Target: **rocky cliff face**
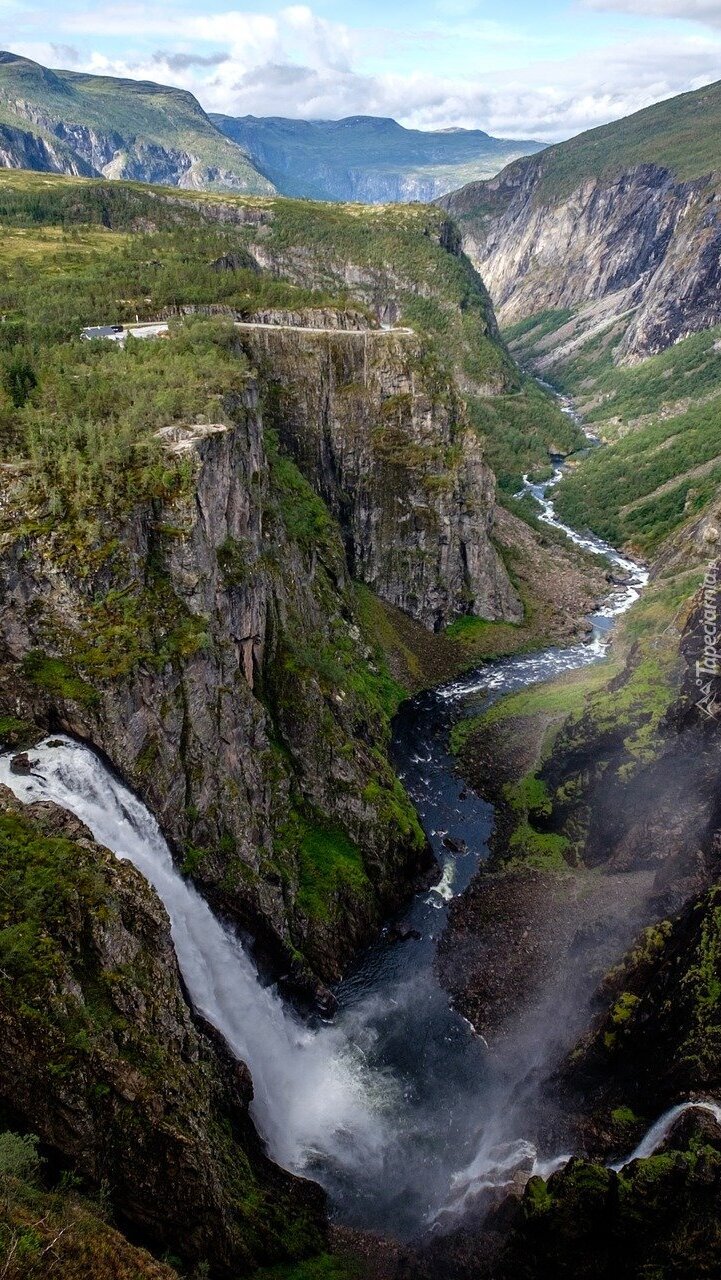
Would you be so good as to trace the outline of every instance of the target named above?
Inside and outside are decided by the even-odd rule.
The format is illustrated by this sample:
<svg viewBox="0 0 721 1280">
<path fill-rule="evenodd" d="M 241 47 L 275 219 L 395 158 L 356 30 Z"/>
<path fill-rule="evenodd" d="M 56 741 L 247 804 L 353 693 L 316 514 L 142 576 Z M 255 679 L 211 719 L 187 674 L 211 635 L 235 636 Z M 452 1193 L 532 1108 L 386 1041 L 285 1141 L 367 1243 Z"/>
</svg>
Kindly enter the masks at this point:
<svg viewBox="0 0 721 1280">
<path fill-rule="evenodd" d="M 252 1090 L 246 1069 L 232 1059 L 222 1043 L 195 1022 L 183 995 L 165 910 L 140 873 L 95 844 L 81 823 L 52 804 L 22 805 L 4 787 L 0 796 L 0 877 L 3 886 L 0 1021 L 4 1050 L 0 1067 L 0 1097 L 13 1116 L 94 1188 L 104 1186 L 119 1221 L 159 1251 L 167 1248 L 189 1265 L 202 1264 L 216 1277 L 238 1276 L 265 1262 L 286 1260 L 318 1248 L 323 1238 L 324 1205 L 321 1191 L 282 1172 L 265 1159 L 247 1113 Z"/>
<path fill-rule="evenodd" d="M 717 208 L 718 183 L 710 176 L 680 183 L 668 169 L 656 164 L 641 164 L 611 176 L 584 179 L 576 189 L 558 198 L 545 178 L 544 155 L 514 164 L 488 183 L 472 184 L 440 202 L 462 222 L 465 249 L 486 282 L 502 322 L 508 324 L 546 310 L 573 308 L 605 298 L 604 325 L 623 317 L 625 330 L 616 358 L 631 362 L 660 351 L 684 337 L 721 321 L 720 281 L 721 225 Z"/>
<path fill-rule="evenodd" d="M 226 167 L 210 165 L 191 151 L 124 136 L 112 130 L 106 131 L 56 120 L 28 108 L 19 112 L 19 117 L 35 126 L 32 131 L 0 125 L 0 166 L 64 173 L 68 175 L 133 180 L 194 190 L 213 188 L 243 192 L 249 189 L 247 177 Z M 259 176 L 256 184 L 259 190 L 271 191 L 273 187 Z M 14 103 L 14 107 L 27 105 Z"/>
<path fill-rule="evenodd" d="M 152 83 L 52 70 L 14 54 L 0 51 L 0 111 L 5 145 L 0 146 L 0 166 L 59 172 L 72 175 L 131 179 L 193 189 L 212 189 L 269 194 L 274 186 L 256 170 L 245 151 L 218 132 L 190 93 Z"/>
<path fill-rule="evenodd" d="M 63 173 L 75 176 L 90 177 L 95 175 L 91 165 L 74 153 L 61 142 L 37 135 L 30 131 L 0 123 L 0 168 L 26 169 L 44 172 Z"/>
<path fill-rule="evenodd" d="M 171 432 L 166 441 L 170 453 L 185 459 L 192 479 L 183 500 L 130 510 L 106 540 L 84 549 L 85 567 L 53 532 L 5 540 L 2 568 L 5 709 L 13 716 L 61 724 L 100 747 L 142 793 L 188 867 L 217 903 L 301 967 L 309 962 L 320 975 L 332 978 L 387 911 L 406 893 L 426 854 L 422 833 L 385 756 L 388 729 L 383 678 L 360 632 L 342 544 L 327 510 L 290 461 L 267 449 L 254 385 L 226 408 L 230 424 Z"/>
<path fill-rule="evenodd" d="M 267 418 L 274 424 L 280 439 L 341 525 L 349 570 L 382 597 L 436 632 L 463 613 L 494 620 L 520 621 L 523 610 L 491 540 L 496 481 L 483 459 L 479 438 L 466 427 L 463 406 L 452 384 L 425 362 L 416 336 L 375 331 L 341 336 L 248 329 L 241 331 L 241 341 L 253 364 L 262 371 Z"/>
</svg>

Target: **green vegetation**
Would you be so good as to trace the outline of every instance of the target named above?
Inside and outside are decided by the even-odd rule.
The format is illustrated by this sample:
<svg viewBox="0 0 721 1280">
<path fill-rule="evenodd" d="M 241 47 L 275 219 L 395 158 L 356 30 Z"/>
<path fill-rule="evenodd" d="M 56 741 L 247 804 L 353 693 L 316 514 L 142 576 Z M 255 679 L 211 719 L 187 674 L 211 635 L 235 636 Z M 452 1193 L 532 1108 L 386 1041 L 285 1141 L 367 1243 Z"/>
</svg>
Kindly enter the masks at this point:
<svg viewBox="0 0 721 1280">
<path fill-rule="evenodd" d="M 551 720 L 581 715 L 589 692 L 606 684 L 609 678 L 609 664 L 596 664 L 553 681 L 541 683 L 508 695 L 494 703 L 481 715 L 460 720 L 452 727 L 451 744 L 454 753 L 460 755 L 475 733 L 484 728 L 537 716 L 542 716 Z"/>
<path fill-rule="evenodd" d="M 360 851 L 342 832 L 329 830 L 310 824 L 298 818 L 296 822 L 298 829 L 293 838 L 297 840 L 300 871 L 300 888 L 297 901 L 301 910 L 311 917 L 323 919 L 328 917 L 332 904 L 337 905 L 339 896 L 346 892 L 359 902 L 370 893 L 371 887 L 364 868 Z"/>
<path fill-rule="evenodd" d="M 488 786 L 501 814 L 494 838 L 494 864 L 509 869 L 523 867 L 554 871 L 582 868 L 588 828 L 588 798 L 607 776 L 611 786 L 625 786 L 656 759 L 664 744 L 662 725 L 678 688 L 678 630 L 700 576 L 694 570 L 652 583 L 634 608 L 620 621 L 612 658 L 503 697 L 476 716 L 457 722 L 452 731 L 451 744 L 464 772 L 478 787 Z M 660 924 L 640 939 L 637 963 L 652 959 L 665 945 L 667 926 Z M 614 1043 L 619 1028 L 615 1025 L 607 1032 Z M 616 1021 L 619 1025 L 626 1006 L 619 1005 Z"/>
<path fill-rule="evenodd" d="M 271 482 L 273 495 L 288 537 L 307 553 L 320 547 L 332 548 L 331 554 L 337 554 L 338 529 L 325 504 L 313 489 L 292 460 L 280 452 L 276 432 L 266 428 L 264 437 L 271 470 Z"/>
<path fill-rule="evenodd" d="M 721 477 L 721 418 L 714 400 L 707 404 L 696 405 L 678 417 L 660 419 L 629 433 L 615 444 L 592 454 L 579 469 L 563 479 L 557 491 L 556 506 L 560 515 L 576 527 L 589 527 L 617 546 L 630 545 L 646 555 L 652 553 L 670 533 L 691 516 L 703 510 L 715 494 Z"/>
<path fill-rule="evenodd" d="M 693 1064 L 694 1073 L 703 1084 L 715 1078 L 721 1058 L 721 890 L 715 886 L 701 903 L 701 918 L 698 939 L 680 983 L 680 998 L 689 1011 L 687 1037 L 681 1048 L 682 1056 Z"/>
<path fill-rule="evenodd" d="M 129 1243 L 107 1222 L 108 1208 L 101 1194 L 94 1198 L 78 1189 L 79 1182 L 69 1171 L 53 1182 L 39 1154 L 37 1136 L 0 1132 L 0 1262 L 3 1280 L 44 1280 L 49 1274 L 55 1280 L 130 1280 L 175 1280 L 177 1272 Z"/>
<path fill-rule="evenodd" d="M 19 816 L 2 814 L 0 821 L 0 984 L 13 991 L 15 1000 L 29 1000 L 38 995 L 47 980 L 60 973 L 62 962 L 61 948 L 55 938 L 65 918 L 79 909 L 97 911 L 104 900 L 103 882 L 87 852 L 69 840 L 44 836 L 30 822 Z"/>
<path fill-rule="evenodd" d="M 16 749 L 30 745 L 37 740 L 39 733 L 38 727 L 29 722 L 13 716 L 0 716 L 0 744 L 11 747 Z"/>
<path fill-rule="evenodd" d="M 548 474 L 549 454 L 569 454 L 583 447 L 586 442 L 582 432 L 568 415 L 562 412 L 555 398 L 530 378 L 524 378 L 520 392 L 482 400 L 468 396 L 468 408 L 471 422 L 483 440 L 488 461 L 494 470 L 502 493 L 513 494 L 520 488 L 523 473 L 529 473 L 539 477 Z"/>
<path fill-rule="evenodd" d="M 330 1254 L 324 1253 L 292 1265 L 261 1269 L 254 1275 L 253 1280 L 354 1280 L 361 1275 L 361 1265 L 360 1261 L 338 1257 Z"/>
<path fill-rule="evenodd" d="M 525 337 L 529 338 L 534 345 L 537 341 L 560 328 L 568 322 L 574 314 L 572 310 L 567 309 L 549 309 L 527 317 L 504 329 L 504 338 L 510 344 L 515 344 Z"/>
<path fill-rule="evenodd" d="M 188 465 L 180 455 L 171 456 L 157 432 L 174 425 L 228 422 L 230 397 L 246 385 L 248 364 L 237 350 L 235 332 L 230 321 L 196 319 L 177 324 L 169 341 L 145 342 L 129 339 L 124 350 L 111 343 L 70 342 L 39 347 L 33 357 L 37 385 L 5 423 L 5 455 L 22 461 L 20 502 L 27 507 L 40 504 L 54 516 L 88 524 L 109 508 L 117 512 L 149 496 L 169 496 L 189 478 Z M 9 363 L 17 357 L 15 351 L 9 352 Z"/>
<path fill-rule="evenodd" d="M 599 1280 L 612 1275 L 622 1280 L 669 1280 L 673 1277 L 711 1277 L 714 1273 L 721 1237 L 715 1206 L 721 1183 L 721 1155 L 715 1143 L 692 1142 L 687 1150 L 673 1150 L 634 1162 L 619 1172 L 576 1158 L 548 1182 L 533 1177 L 527 1186 L 519 1216 L 501 1260 L 504 1275 L 554 1276 L 554 1280 Z"/>
<path fill-rule="evenodd" d="M 495 624 L 491 622 L 472 615 L 463 615 L 447 626 L 445 633 L 449 639 L 473 646 L 476 642 L 486 634 L 489 628 L 493 629 Z"/>
<path fill-rule="evenodd" d="M 577 469 L 566 474 L 556 493 L 558 513 L 577 527 L 588 527 L 617 545 L 628 545 L 644 555 L 653 555 L 668 536 L 690 518 L 703 511 L 715 495 L 721 479 L 721 433 L 718 409 L 721 384 L 721 326 L 690 336 L 662 353 L 630 367 L 614 364 L 614 346 L 623 330 L 616 324 L 588 340 L 571 359 L 554 363 L 552 377 L 557 388 L 573 397 L 585 421 L 610 442 L 607 447 L 591 453 Z M 513 345 L 522 360 L 534 358 L 537 323 L 544 317 L 535 315 L 512 330 L 522 335 Z"/>
<path fill-rule="evenodd" d="M 568 870 L 569 841 L 563 836 L 555 833 L 540 832 L 527 821 L 522 820 L 514 829 L 508 841 L 508 853 L 501 861 L 505 869 L 527 868 L 560 872 Z"/>
<path fill-rule="evenodd" d="M 666 414 L 673 404 L 683 407 L 684 401 L 696 401 L 721 394 L 721 325 L 686 338 L 659 354 L 631 366 L 613 364 L 612 330 L 608 330 L 591 340 L 569 361 L 554 366 L 554 383 L 579 400 L 585 421 L 598 425 L 612 438 L 620 423 L 627 424 L 662 411 Z"/>
<path fill-rule="evenodd" d="M 63 659 L 50 657 L 38 651 L 30 651 L 22 661 L 22 673 L 35 685 L 56 697 L 78 701 L 87 705 L 92 705 L 98 701 L 98 696 L 93 687 L 77 676 Z"/>
<path fill-rule="evenodd" d="M 610 1119 L 619 1141 L 629 1144 L 637 1134 L 644 1122 L 629 1106 L 619 1106 L 611 1111 Z"/>
<path fill-rule="evenodd" d="M 0 260 L 8 269 L 0 291 L 0 386 L 5 386 L 6 404 L 0 399 L 0 441 L 12 450 L 14 423 L 11 394 L 35 402 L 32 378 L 43 379 L 38 355 L 48 344 L 72 341 L 85 324 L 149 319 L 182 306 L 220 308 L 246 318 L 261 309 L 347 306 L 346 263 L 354 263 L 367 279 L 355 288 L 354 307 L 395 301 L 402 319 L 423 336 L 426 364 L 440 394 L 454 370 L 462 378 L 471 420 L 506 491 L 519 487 L 521 473 L 547 465 L 549 449 L 568 453 L 582 444 L 582 435 L 551 398 L 530 379 L 522 379 L 491 330 L 487 293 L 466 259 L 446 250 L 442 211 L 420 206 L 385 208 L 271 200 L 223 200 L 224 207 L 252 208 L 262 215 L 264 245 L 282 264 L 281 276 L 259 271 L 248 251 L 258 233 L 255 224 L 213 221 L 218 197 L 162 192 L 135 184 L 122 185 L 9 172 L 0 173 L 0 220 L 5 229 Z M 218 269 L 215 263 L 231 258 L 235 269 Z"/>
</svg>

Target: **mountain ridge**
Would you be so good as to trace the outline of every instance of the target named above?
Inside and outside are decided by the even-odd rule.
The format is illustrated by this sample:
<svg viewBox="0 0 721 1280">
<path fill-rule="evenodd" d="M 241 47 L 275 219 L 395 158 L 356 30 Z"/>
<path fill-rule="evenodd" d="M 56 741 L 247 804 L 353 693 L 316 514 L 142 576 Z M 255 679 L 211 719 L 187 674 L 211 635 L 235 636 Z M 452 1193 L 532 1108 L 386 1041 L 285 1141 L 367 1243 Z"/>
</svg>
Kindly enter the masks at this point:
<svg viewBox="0 0 721 1280">
<path fill-rule="evenodd" d="M 389 117 L 355 115 L 336 120 L 295 120 L 284 117 L 235 117 L 210 112 L 210 118 L 224 134 L 246 148 L 254 161 L 286 195 L 318 199 L 359 200 L 365 203 L 423 201 L 437 197 L 472 176 L 489 176 L 520 154 L 540 149 L 543 145 L 532 140 L 508 140 L 496 138 L 481 130 L 411 130 Z"/>
<path fill-rule="evenodd" d="M 52 69 L 4 50 L 0 55 L 0 166 L 91 176 L 148 180 L 164 185 L 258 194 L 272 194 L 273 185 L 257 171 L 245 151 L 218 132 L 192 94 L 182 89 L 152 82 Z"/>
<path fill-rule="evenodd" d="M 653 106 L 624 120 L 607 125 L 515 163 L 489 182 L 470 184 L 438 202 L 461 223 L 465 250 L 486 280 L 502 323 L 513 324 L 549 309 L 566 310 L 604 303 L 603 324 L 625 321 L 614 347 L 616 362 L 631 363 L 661 352 L 674 343 L 721 321 L 718 255 L 721 251 L 721 220 L 716 209 L 721 188 L 721 150 L 717 125 L 721 123 L 721 86 L 720 82 Z"/>
</svg>

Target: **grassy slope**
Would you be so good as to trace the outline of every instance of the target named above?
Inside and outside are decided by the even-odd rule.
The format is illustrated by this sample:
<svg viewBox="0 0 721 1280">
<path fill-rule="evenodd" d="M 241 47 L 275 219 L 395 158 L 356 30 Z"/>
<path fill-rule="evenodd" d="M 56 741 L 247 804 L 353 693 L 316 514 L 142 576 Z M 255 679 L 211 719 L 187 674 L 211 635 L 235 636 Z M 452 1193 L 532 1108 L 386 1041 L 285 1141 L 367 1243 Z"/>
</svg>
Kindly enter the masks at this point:
<svg viewBox="0 0 721 1280">
<path fill-rule="evenodd" d="M 656 104 L 621 120 L 584 133 L 545 152 L 542 161 L 544 194 L 561 195 L 574 189 L 587 177 L 607 177 L 639 164 L 654 163 L 668 168 L 681 180 L 696 178 L 721 168 L 721 81 L 709 86 Z"/>
<path fill-rule="evenodd" d="M 0 1136 L 0 1256 L 3 1280 L 44 1280 L 49 1274 L 55 1280 L 178 1280 L 178 1271 L 127 1241 L 108 1220 L 109 1208 L 100 1195 L 93 1199 L 74 1188 L 72 1175 L 66 1175 L 60 1186 L 48 1187 L 32 1139 L 4 1131 Z"/>
<path fill-rule="evenodd" d="M 629 545 L 645 555 L 653 555 L 668 535 L 707 506 L 721 482 L 721 437 L 718 407 L 721 394 L 721 326 L 696 334 L 635 366 L 616 366 L 612 354 L 619 330 L 613 325 L 592 338 L 571 357 L 553 364 L 549 375 L 560 390 L 572 396 L 585 421 L 609 443 L 564 479 L 557 493 L 557 510 L 573 525 L 590 527 L 616 545 Z M 569 312 L 548 312 L 516 324 L 505 333 L 520 361 L 532 363 L 549 337 L 569 325 Z"/>
<path fill-rule="evenodd" d="M 504 697 L 479 716 L 458 722 L 453 732 L 452 743 L 466 775 L 477 780 L 486 754 L 497 754 L 505 784 L 499 788 L 511 822 L 498 857 L 507 868 L 527 867 L 559 871 L 578 865 L 583 849 L 572 821 L 563 833 L 552 832 L 554 808 L 581 800 L 585 780 L 566 779 L 556 793 L 550 794 L 541 776 L 544 764 L 552 757 L 557 737 L 563 729 L 567 745 L 576 733 L 581 744 L 597 739 L 602 745 L 606 734 L 621 733 L 626 754 L 624 768 L 626 781 L 655 756 L 659 741 L 658 727 L 675 695 L 678 677 L 678 620 L 684 617 L 702 574 L 696 566 L 651 584 L 638 604 L 621 620 L 610 659 Z"/>
<path fill-rule="evenodd" d="M 26 102 L 52 122 L 79 125 L 105 133 L 121 134 L 129 141 L 156 144 L 165 148 L 186 151 L 207 167 L 217 167 L 233 172 L 253 192 L 268 192 L 272 187 L 255 169 L 246 152 L 217 131 L 194 97 L 186 91 L 153 83 L 61 71 L 51 71 L 29 60 L 10 54 L 0 54 L 0 118 L 23 129 L 34 131 L 34 126 L 25 113 L 14 105 L 18 101 Z"/>
</svg>

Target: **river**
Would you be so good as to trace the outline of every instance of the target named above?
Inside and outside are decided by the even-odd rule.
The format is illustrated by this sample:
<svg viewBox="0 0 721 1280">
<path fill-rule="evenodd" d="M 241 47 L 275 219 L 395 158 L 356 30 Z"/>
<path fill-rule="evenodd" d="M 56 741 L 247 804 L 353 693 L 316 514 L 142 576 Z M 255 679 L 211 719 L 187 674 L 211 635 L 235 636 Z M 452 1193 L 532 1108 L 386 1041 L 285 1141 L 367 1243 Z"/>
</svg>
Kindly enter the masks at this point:
<svg viewBox="0 0 721 1280">
<path fill-rule="evenodd" d="M 518 1170 L 547 1172 L 569 1157 L 539 1149 L 531 1111 L 510 1104 L 529 1065 L 521 1058 L 499 1071 L 484 1042 L 450 1005 L 434 974 L 435 953 L 452 897 L 466 887 L 486 855 L 493 809 L 462 784 L 448 749 L 448 729 L 472 699 L 475 712 L 477 703 L 604 658 L 613 620 L 636 600 L 648 577 L 645 570 L 597 539 L 566 528 L 554 515 L 553 491 L 561 469 L 546 484 L 523 483 L 540 504 L 541 518 L 593 553 L 606 556 L 622 580 L 593 619 L 591 641 L 493 662 L 404 704 L 394 722 L 393 761 L 413 798 L 440 866 L 437 884 L 416 896 L 399 919 L 391 923 L 337 989 L 338 1010 L 331 1022 L 304 1023 L 260 977 L 246 948 L 179 873 L 153 816 L 89 749 L 63 736 L 40 743 L 31 753 L 32 773 L 23 777 L 10 771 L 10 754 L 0 755 L 0 779 L 23 800 L 51 799 L 80 816 L 101 843 L 133 862 L 159 893 L 168 911 L 180 967 L 193 1004 L 221 1031 L 235 1053 L 249 1065 L 255 1085 L 252 1114 L 273 1158 L 290 1170 L 314 1177 L 327 1188 L 334 1217 L 346 1223 L 408 1239 L 458 1216 L 480 1190 L 506 1186 Z"/>
</svg>

